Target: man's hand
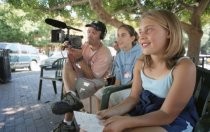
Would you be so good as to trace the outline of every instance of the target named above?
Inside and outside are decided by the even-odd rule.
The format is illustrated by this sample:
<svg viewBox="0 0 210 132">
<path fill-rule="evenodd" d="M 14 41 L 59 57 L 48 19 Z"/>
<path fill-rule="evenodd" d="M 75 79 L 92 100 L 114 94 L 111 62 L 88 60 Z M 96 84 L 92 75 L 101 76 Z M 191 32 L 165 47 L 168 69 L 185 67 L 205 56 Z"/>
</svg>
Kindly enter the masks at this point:
<svg viewBox="0 0 210 132">
<path fill-rule="evenodd" d="M 120 48 L 116 40 L 113 45 L 114 49 L 118 52 L 120 51 Z"/>
<path fill-rule="evenodd" d="M 73 63 L 78 62 L 76 61 L 82 57 L 82 50 L 80 49 L 68 48 L 68 57 L 70 62 Z"/>
</svg>

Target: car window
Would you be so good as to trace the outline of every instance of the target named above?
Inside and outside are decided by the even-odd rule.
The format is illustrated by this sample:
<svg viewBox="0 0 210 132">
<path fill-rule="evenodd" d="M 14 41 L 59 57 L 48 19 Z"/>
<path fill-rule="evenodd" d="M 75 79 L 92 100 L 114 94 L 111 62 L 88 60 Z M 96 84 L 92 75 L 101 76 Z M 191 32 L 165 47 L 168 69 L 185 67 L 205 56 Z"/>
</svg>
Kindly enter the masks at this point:
<svg viewBox="0 0 210 132">
<path fill-rule="evenodd" d="M 58 58 L 67 57 L 67 51 L 57 51 L 53 52 L 53 54 L 49 57 L 54 58 Z"/>
<path fill-rule="evenodd" d="M 28 50 L 26 45 L 21 45 L 21 53 L 23 54 L 27 54 L 28 53 L 27 49 Z"/>
<path fill-rule="evenodd" d="M 30 62 L 31 60 L 29 56 L 20 56 L 19 59 L 20 62 L 25 62 L 26 61 Z"/>
<path fill-rule="evenodd" d="M 6 45 L 7 44 L 0 43 L 0 49 L 5 49 Z"/>
<path fill-rule="evenodd" d="M 18 62 L 18 56 L 16 55 L 10 55 L 9 58 L 10 58 L 10 62 Z"/>
<path fill-rule="evenodd" d="M 8 44 L 10 45 L 6 48 L 9 49 L 10 49 L 10 53 L 18 53 L 19 51 L 19 49 L 17 45 L 15 44 Z"/>
<path fill-rule="evenodd" d="M 39 52 L 39 50 L 37 48 L 30 46 L 28 50 L 30 52 L 28 53 L 34 54 L 38 54 Z"/>
</svg>

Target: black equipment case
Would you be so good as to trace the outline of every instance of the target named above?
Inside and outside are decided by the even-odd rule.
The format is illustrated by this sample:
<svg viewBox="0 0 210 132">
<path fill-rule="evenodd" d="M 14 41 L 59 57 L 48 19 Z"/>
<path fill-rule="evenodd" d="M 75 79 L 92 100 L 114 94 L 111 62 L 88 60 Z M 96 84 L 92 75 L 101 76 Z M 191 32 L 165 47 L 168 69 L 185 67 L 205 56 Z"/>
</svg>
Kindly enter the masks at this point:
<svg viewBox="0 0 210 132">
<path fill-rule="evenodd" d="M 10 65 L 9 54 L 9 50 L 1 49 L 0 50 L 0 83 L 6 83 L 10 81 L 11 79 L 11 72 Z"/>
</svg>

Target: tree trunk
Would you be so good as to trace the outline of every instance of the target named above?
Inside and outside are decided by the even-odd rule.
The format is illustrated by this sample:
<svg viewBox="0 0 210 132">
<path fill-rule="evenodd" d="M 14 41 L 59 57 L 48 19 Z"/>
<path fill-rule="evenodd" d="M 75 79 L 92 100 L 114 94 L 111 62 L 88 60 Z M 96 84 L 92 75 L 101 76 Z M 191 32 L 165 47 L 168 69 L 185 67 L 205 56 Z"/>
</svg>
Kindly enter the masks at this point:
<svg viewBox="0 0 210 132">
<path fill-rule="evenodd" d="M 188 47 L 188 51 L 187 56 L 188 56 L 193 60 L 196 65 L 197 65 L 199 60 L 200 46 L 201 42 L 201 38 L 203 34 L 203 33 L 198 31 L 194 29 L 194 30 L 192 29 L 191 33 L 188 33 L 189 40 Z"/>
<path fill-rule="evenodd" d="M 188 47 L 188 51 L 187 55 L 193 60 L 196 65 L 198 64 L 199 60 L 200 47 L 201 43 L 201 39 L 203 35 L 202 27 L 201 22 L 201 16 L 204 11 L 208 5 L 208 4 L 210 1 L 210 0 L 201 0 L 198 5 L 195 5 L 191 7 L 193 8 L 189 8 L 189 12 L 190 10 L 192 14 L 190 20 L 191 24 L 183 23 L 182 24 L 183 28 L 186 32 L 188 34 L 189 40 Z"/>
</svg>

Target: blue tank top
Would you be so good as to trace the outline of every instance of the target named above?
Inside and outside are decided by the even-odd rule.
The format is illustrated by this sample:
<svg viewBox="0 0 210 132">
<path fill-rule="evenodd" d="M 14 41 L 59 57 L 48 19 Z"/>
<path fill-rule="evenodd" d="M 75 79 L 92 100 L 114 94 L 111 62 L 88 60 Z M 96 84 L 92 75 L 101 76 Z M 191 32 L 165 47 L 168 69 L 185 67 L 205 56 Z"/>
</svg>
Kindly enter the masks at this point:
<svg viewBox="0 0 210 132">
<path fill-rule="evenodd" d="M 148 90 L 149 91 L 155 95 L 161 98 L 165 98 L 166 97 L 171 86 L 173 81 L 172 73 L 173 69 L 169 72 L 169 73 L 162 78 L 157 80 L 155 79 L 150 78 L 144 74 L 143 70 L 141 70 L 142 88 L 143 86 L 144 90 Z"/>
<path fill-rule="evenodd" d="M 173 80 L 173 75 L 172 75 L 174 67 L 173 67 L 169 73 L 162 78 L 157 80 L 155 79 L 153 79 L 149 77 L 144 74 L 143 70 L 141 70 L 141 72 L 142 86 L 145 89 L 143 90 L 147 90 L 149 91 L 158 97 L 162 98 L 166 98 L 167 95 L 171 87 Z M 190 59 L 188 58 L 190 57 L 181 57 L 177 62 L 177 63 L 183 59 L 186 58 Z M 143 63 L 142 69 L 144 68 L 144 64 Z"/>
</svg>

